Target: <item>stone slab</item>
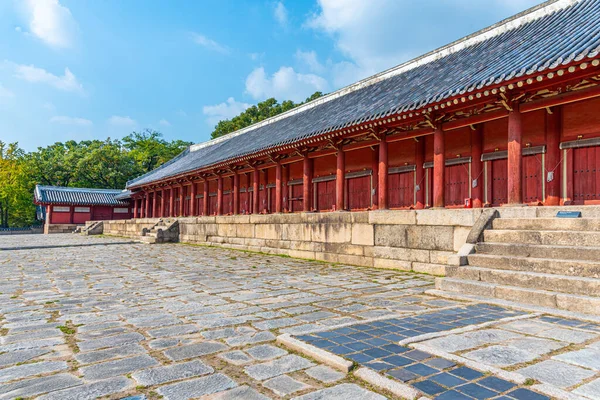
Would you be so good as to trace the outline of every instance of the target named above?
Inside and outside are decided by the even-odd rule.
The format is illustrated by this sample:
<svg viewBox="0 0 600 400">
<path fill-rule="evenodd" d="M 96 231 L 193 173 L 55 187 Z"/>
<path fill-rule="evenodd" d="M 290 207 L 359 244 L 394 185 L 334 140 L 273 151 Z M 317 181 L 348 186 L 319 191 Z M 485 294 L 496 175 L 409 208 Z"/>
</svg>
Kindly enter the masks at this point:
<svg viewBox="0 0 600 400">
<path fill-rule="evenodd" d="M 235 382 L 227 376 L 221 373 L 217 373 L 204 377 L 185 381 L 163 386 L 155 390 L 166 400 L 184 400 L 224 391 L 237 386 Z"/>
<path fill-rule="evenodd" d="M 84 367 L 80 369 L 84 377 L 89 380 L 98 380 L 125 374 L 138 370 L 154 366 L 158 364 L 156 360 L 148 355 L 142 355 L 135 357 L 122 359 L 113 361 L 109 361 Z"/>
<path fill-rule="evenodd" d="M 344 378 L 346 374 L 335 370 L 329 367 L 323 365 L 319 365 L 306 370 L 305 373 L 312 378 L 327 384 L 336 382 Z"/>
<path fill-rule="evenodd" d="M 0 399 L 3 400 L 7 399 L 26 398 L 41 394 L 81 385 L 84 382 L 73 375 L 65 373 L 27 380 L 23 380 L 10 384 L 0 386 Z"/>
<path fill-rule="evenodd" d="M 270 345 L 260 345 L 247 349 L 246 352 L 255 359 L 261 361 L 266 361 L 274 359 L 282 356 L 288 354 L 288 352 L 280 348 Z"/>
<path fill-rule="evenodd" d="M 245 367 L 244 371 L 252 378 L 261 381 L 280 375 L 308 368 L 314 366 L 313 363 L 301 357 L 294 355 L 288 355 L 278 359 L 264 363 Z"/>
<path fill-rule="evenodd" d="M 23 379 L 32 376 L 42 374 L 66 370 L 68 367 L 66 362 L 62 361 L 48 361 L 46 362 L 40 362 L 20 365 L 8 368 L 0 369 L 0 384 L 8 382 L 17 379 Z"/>
<path fill-rule="evenodd" d="M 53 392 L 38 398 L 40 400 L 71 400 L 94 399 L 128 390 L 133 386 L 133 382 L 125 377 L 119 377 L 78 386 L 68 389 Z"/>
<path fill-rule="evenodd" d="M 151 386 L 173 381 L 205 375 L 214 372 L 214 369 L 198 360 L 193 361 L 145 370 L 134 373 L 132 376 L 140 385 Z"/>
<path fill-rule="evenodd" d="M 575 365 L 595 370 L 600 372 L 600 351 L 592 348 L 587 348 L 576 351 L 565 353 L 552 357 L 553 359 Z"/>
<path fill-rule="evenodd" d="M 192 358 L 205 355 L 211 354 L 222 351 L 227 349 L 227 346 L 221 343 L 213 342 L 205 342 L 201 343 L 197 343 L 173 348 L 165 351 L 164 354 L 170 359 L 174 361 L 178 361 Z"/>
<path fill-rule="evenodd" d="M 284 397 L 299 391 L 305 390 L 311 388 L 311 386 L 299 381 L 292 378 L 287 375 L 281 375 L 263 382 L 263 386 L 269 389 L 279 396 Z"/>
<path fill-rule="evenodd" d="M 383 396 L 360 387 L 360 386 L 353 384 L 342 384 L 313 392 L 302 396 L 296 397 L 292 400 L 346 400 L 350 399 L 371 400 L 383 400 L 387 399 Z"/>
<path fill-rule="evenodd" d="M 553 360 L 547 360 L 515 371 L 526 376 L 555 386 L 561 388 L 566 388 L 581 383 L 582 381 L 595 375 L 596 374 L 592 371 L 568 364 Z"/>
</svg>

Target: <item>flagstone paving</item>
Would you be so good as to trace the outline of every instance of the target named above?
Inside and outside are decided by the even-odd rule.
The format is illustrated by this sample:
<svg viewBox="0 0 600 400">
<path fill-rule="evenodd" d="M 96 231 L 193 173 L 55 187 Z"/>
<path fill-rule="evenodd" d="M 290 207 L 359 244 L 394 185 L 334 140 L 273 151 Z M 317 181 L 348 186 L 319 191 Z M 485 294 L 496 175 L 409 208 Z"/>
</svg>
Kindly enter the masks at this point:
<svg viewBox="0 0 600 400">
<path fill-rule="evenodd" d="M 413 347 L 397 345 L 400 340 L 414 338 L 433 353 L 438 350 L 531 377 L 534 383 L 547 382 L 556 368 L 565 370 L 556 386 L 589 399 L 600 398 L 600 325 L 589 322 L 538 315 L 485 304 L 447 300 L 423 294 L 432 287 L 433 277 L 402 272 L 334 265 L 204 247 L 173 244 L 152 246 L 133 243 L 126 239 L 69 235 L 0 236 L 0 325 L 0 399 L 30 398 L 61 399 L 222 399 L 379 399 L 396 397 L 315 360 L 282 347 L 274 339 L 285 332 L 422 391 L 426 396 L 444 399 L 483 398 L 546 399 L 532 387 L 526 387 Z M 451 330 L 484 323 L 489 324 L 472 332 L 456 333 Z M 420 341 L 419 336 L 438 332 L 444 336 Z M 508 322 L 500 319 L 527 318 Z"/>
</svg>

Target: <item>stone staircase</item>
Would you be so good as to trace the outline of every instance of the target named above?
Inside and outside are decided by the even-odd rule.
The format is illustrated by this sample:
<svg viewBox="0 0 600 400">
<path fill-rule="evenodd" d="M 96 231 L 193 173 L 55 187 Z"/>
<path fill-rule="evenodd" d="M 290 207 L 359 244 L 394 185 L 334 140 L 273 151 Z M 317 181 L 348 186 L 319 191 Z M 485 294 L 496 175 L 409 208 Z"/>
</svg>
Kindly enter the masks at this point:
<svg viewBox="0 0 600 400">
<path fill-rule="evenodd" d="M 468 266 L 446 266 L 446 277 L 436 279 L 436 288 L 442 291 L 489 297 L 576 312 L 600 315 L 600 218 L 590 218 L 564 219 L 558 218 L 498 218 L 493 221 L 492 228 L 484 231 L 483 240 L 475 245 L 476 252 L 468 256 Z"/>
<path fill-rule="evenodd" d="M 140 241 L 144 243 L 153 244 L 160 243 L 175 242 L 179 242 L 179 223 L 177 219 L 161 219 L 150 229 L 144 228 L 141 233 Z"/>
</svg>

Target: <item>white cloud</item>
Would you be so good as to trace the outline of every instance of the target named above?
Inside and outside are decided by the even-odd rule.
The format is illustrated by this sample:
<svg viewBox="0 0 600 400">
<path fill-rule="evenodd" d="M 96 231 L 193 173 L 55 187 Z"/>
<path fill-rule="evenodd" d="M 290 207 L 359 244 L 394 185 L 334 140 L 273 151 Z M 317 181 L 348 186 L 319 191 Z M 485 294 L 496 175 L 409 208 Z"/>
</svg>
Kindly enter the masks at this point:
<svg viewBox="0 0 600 400">
<path fill-rule="evenodd" d="M 228 101 L 222 103 L 210 106 L 203 106 L 203 114 L 207 116 L 207 123 L 211 126 L 216 125 L 219 121 L 232 118 L 232 117 L 236 116 L 251 106 L 250 104 L 245 103 L 236 101 L 232 96 L 226 100 Z"/>
<path fill-rule="evenodd" d="M 345 59 L 338 63 L 329 62 L 327 66 L 331 73 L 334 86 L 338 87 L 352 83 L 392 67 L 448 43 L 485 26 L 498 21 L 539 2 L 538 0 L 457 0 L 441 2 L 437 0 L 425 0 L 417 2 L 410 0 L 371 0 L 367 1 L 347 0 L 318 0 L 318 11 L 309 17 L 304 26 L 329 35 L 333 39 L 335 47 Z"/>
<path fill-rule="evenodd" d="M 128 116 L 119 116 L 113 115 L 108 119 L 108 123 L 111 125 L 119 127 L 132 127 L 138 124 L 137 123 L 134 119 L 133 119 Z"/>
<path fill-rule="evenodd" d="M 270 77 L 266 75 L 264 68 L 260 67 L 251 72 L 246 79 L 246 90 L 250 95 L 256 99 L 263 99 L 273 97 L 279 100 L 292 100 L 296 102 L 302 101 L 316 91 L 328 91 L 328 84 L 326 80 L 318 75 L 297 73 L 293 68 L 289 67 L 283 66 Z"/>
<path fill-rule="evenodd" d="M 15 69 L 17 78 L 25 80 L 34 83 L 42 83 L 50 85 L 58 89 L 66 91 L 82 93 L 84 92 L 82 84 L 77 79 L 73 73 L 67 68 L 65 68 L 64 76 L 57 76 L 47 71 L 42 68 L 38 68 L 33 65 L 16 65 Z"/>
<path fill-rule="evenodd" d="M 159 122 L 159 123 L 161 126 L 165 126 L 166 127 L 171 126 L 171 124 L 168 120 L 164 119 L 161 119 Z"/>
<path fill-rule="evenodd" d="M 69 9 L 61 4 L 58 0 L 25 0 L 24 4 L 29 22 L 29 28 L 32 34 L 36 36 L 50 46 L 58 48 L 67 48 L 72 46 L 74 33 L 77 29 L 76 23 Z"/>
<path fill-rule="evenodd" d="M 288 26 L 288 12 L 285 6 L 282 1 L 278 1 L 275 5 L 273 12 L 274 12 L 274 16 L 279 25 L 285 28 Z"/>
<path fill-rule="evenodd" d="M 207 37 L 203 35 L 198 33 L 192 32 L 190 34 L 193 41 L 197 44 L 204 47 L 209 50 L 217 52 L 223 54 L 229 54 L 230 50 L 226 47 Z"/>
<path fill-rule="evenodd" d="M 310 51 L 306 51 L 297 50 L 296 55 L 295 53 L 295 58 L 308 67 L 311 72 L 322 74 L 325 70 L 325 66 L 322 65 L 318 60 L 317 54 L 314 50 Z"/>
<path fill-rule="evenodd" d="M 92 126 L 93 122 L 90 120 L 82 118 L 75 117 L 61 116 L 53 116 L 50 120 L 51 123 L 56 123 L 65 125 L 84 126 Z"/>
<path fill-rule="evenodd" d="M 0 98 L 9 98 L 14 97 L 14 93 L 6 88 L 0 83 Z"/>
</svg>

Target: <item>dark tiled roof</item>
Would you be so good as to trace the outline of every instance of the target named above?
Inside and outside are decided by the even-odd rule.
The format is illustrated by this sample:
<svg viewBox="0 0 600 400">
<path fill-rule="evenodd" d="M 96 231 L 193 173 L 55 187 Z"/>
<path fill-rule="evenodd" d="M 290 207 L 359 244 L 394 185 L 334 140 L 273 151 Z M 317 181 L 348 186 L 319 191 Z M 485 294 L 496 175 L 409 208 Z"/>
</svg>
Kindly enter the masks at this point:
<svg viewBox="0 0 600 400">
<path fill-rule="evenodd" d="M 62 204 L 85 205 L 113 205 L 118 206 L 120 205 L 127 206 L 129 202 L 120 200 L 115 197 L 123 193 L 120 189 L 101 189 L 79 188 L 48 186 L 36 185 L 34 194 L 36 202 L 44 204 Z"/>
<path fill-rule="evenodd" d="M 218 139 L 191 147 L 166 164 L 128 183 L 128 187 L 137 186 L 216 164 L 220 162 L 287 144 L 371 119 L 420 108 L 429 104 L 505 81 L 598 55 L 600 48 L 600 0 L 552 0 L 428 54 L 343 89 L 291 111 Z"/>
<path fill-rule="evenodd" d="M 117 200 L 126 200 L 131 198 L 131 196 L 132 192 L 129 190 L 124 190 L 114 197 L 116 201 Z"/>
</svg>

